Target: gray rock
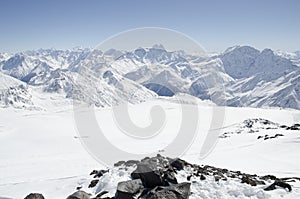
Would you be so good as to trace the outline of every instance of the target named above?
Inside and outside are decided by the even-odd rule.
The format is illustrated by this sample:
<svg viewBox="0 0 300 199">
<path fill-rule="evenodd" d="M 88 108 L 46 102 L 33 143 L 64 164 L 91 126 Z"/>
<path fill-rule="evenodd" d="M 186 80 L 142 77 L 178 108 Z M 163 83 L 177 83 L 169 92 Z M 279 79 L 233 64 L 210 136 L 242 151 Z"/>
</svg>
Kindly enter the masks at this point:
<svg viewBox="0 0 300 199">
<path fill-rule="evenodd" d="M 152 190 L 147 194 L 146 199 L 188 199 L 190 194 L 190 183 L 185 182 L 176 185 L 165 187 L 157 187 Z"/>
<path fill-rule="evenodd" d="M 68 199 L 90 199 L 90 194 L 87 193 L 83 191 L 78 191 L 76 192 L 71 195 L 66 198 Z"/>
<path fill-rule="evenodd" d="M 38 193 L 31 193 L 24 198 L 26 199 L 45 199 L 43 195 Z"/>
<path fill-rule="evenodd" d="M 292 189 L 291 185 L 288 184 L 288 183 L 281 181 L 275 181 L 275 182 L 263 190 L 268 191 L 269 191 L 277 189 L 279 187 L 286 189 L 288 189 L 289 192 L 293 190 Z"/>
<path fill-rule="evenodd" d="M 143 183 L 144 187 L 149 188 L 153 188 L 157 186 L 164 186 L 165 184 L 162 174 L 157 170 L 152 170 L 154 169 L 150 167 L 152 166 L 150 165 L 142 163 L 137 165 L 137 169 L 131 174 L 131 177 L 134 179 L 141 179 L 142 183 Z"/>
<path fill-rule="evenodd" d="M 141 180 L 139 179 L 135 179 L 137 180 L 132 180 L 121 182 L 118 183 L 116 195 L 115 199 L 134 199 L 136 194 L 140 192 L 140 191 L 144 189 L 144 187 Z"/>
</svg>

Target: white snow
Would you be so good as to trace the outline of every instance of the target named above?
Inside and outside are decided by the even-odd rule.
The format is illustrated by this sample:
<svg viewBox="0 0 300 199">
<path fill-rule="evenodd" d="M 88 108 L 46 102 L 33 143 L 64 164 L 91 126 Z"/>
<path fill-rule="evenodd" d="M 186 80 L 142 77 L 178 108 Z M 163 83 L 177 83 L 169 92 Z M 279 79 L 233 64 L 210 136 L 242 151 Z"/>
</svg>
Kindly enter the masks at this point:
<svg viewBox="0 0 300 199">
<path fill-rule="evenodd" d="M 1 120 L 0 125 L 0 144 L 1 148 L 0 155 L 0 196 L 12 198 L 22 198 L 31 192 L 42 192 L 46 198 L 63 198 L 75 191 L 77 186 L 81 186 L 85 189 L 91 179 L 90 172 L 94 169 L 106 169 L 103 165 L 95 161 L 84 149 L 79 140 L 73 118 L 72 105 L 63 108 L 44 111 L 26 110 L 18 110 L 10 108 L 0 109 Z M 182 158 L 194 163 L 207 164 L 224 168 L 263 175 L 274 174 L 281 177 L 288 176 L 300 176 L 299 152 L 298 132 L 282 132 L 285 136 L 277 139 L 262 141 L 256 139 L 259 134 L 246 134 L 233 135 L 229 138 L 220 139 L 213 151 L 203 160 L 199 159 L 199 153 L 204 136 L 209 131 L 212 114 L 212 106 L 202 106 L 198 107 L 200 112 L 198 135 L 192 146 Z M 138 149 L 139 153 L 156 152 L 169 144 L 177 133 L 181 118 L 180 105 L 158 99 L 129 107 L 130 118 L 139 126 L 149 125 L 149 110 L 155 105 L 161 105 L 167 116 L 167 121 L 162 132 L 158 136 L 145 141 L 141 141 L 129 138 L 117 128 L 110 108 L 96 109 L 97 120 L 106 133 L 106 135 L 112 143 L 124 150 L 134 152 Z M 271 198 L 298 198 L 300 194 L 297 183 L 293 184 L 293 190 L 290 194 L 284 190 L 278 190 L 271 192 L 265 192 L 258 188 L 240 184 L 234 181 L 218 183 L 208 180 L 205 184 L 198 182 L 191 187 L 195 195 L 190 198 L 204 197 L 209 198 L 266 198 L 272 196 Z M 289 110 L 242 108 L 225 108 L 224 131 L 234 130 L 240 122 L 250 118 L 264 118 L 277 123 L 289 125 L 299 121 L 300 115 L 299 111 Z M 127 179 L 126 175 L 113 170 L 103 179 L 103 187 L 112 194 L 118 181 Z"/>
<path fill-rule="evenodd" d="M 223 53 L 206 57 L 187 54 L 181 51 L 170 52 L 157 45 L 155 48 L 140 48 L 128 52 L 111 49 L 103 53 L 99 50 L 83 49 L 77 48 L 65 51 L 52 49 L 22 52 L 12 55 L 3 54 L 4 59 L 0 63 L 0 71 L 29 84 L 33 90 L 43 87 L 42 93 L 51 92 L 63 93 L 66 98 L 73 97 L 91 103 L 90 99 L 99 106 L 107 106 L 111 105 L 104 98 L 116 96 L 123 99 L 129 97 L 110 91 L 105 96 L 98 94 L 102 92 L 98 85 L 89 83 L 92 92 L 90 96 L 77 90 L 75 94 L 73 88 L 86 83 L 84 79 L 93 75 L 102 86 L 104 90 L 112 90 L 116 87 L 126 93 L 130 93 L 125 86 L 131 84 L 130 88 L 134 87 L 143 90 L 143 84 L 150 89 L 153 83 L 166 87 L 176 93 L 187 93 L 198 97 L 203 100 L 209 99 L 219 105 L 223 105 L 226 98 L 227 105 L 237 107 L 278 107 L 300 109 L 300 91 L 299 84 L 300 68 L 294 64 L 293 60 L 298 59 L 297 53 L 291 57 L 268 49 L 261 51 L 249 46 L 238 46 L 230 48 Z M 102 77 L 108 72 L 114 75 Z M 144 101 L 146 97 L 142 97 L 136 101 Z M 84 74 L 85 70 L 89 70 L 90 74 Z M 154 97 L 146 92 L 145 96 Z M 83 81 L 78 81 L 83 74 Z"/>
<path fill-rule="evenodd" d="M 182 105 L 177 102 L 179 97 L 181 103 L 189 107 L 197 107 L 199 115 L 198 121 L 197 136 L 182 158 L 193 163 L 204 164 L 261 175 L 271 174 L 281 177 L 300 177 L 299 132 L 278 128 L 278 125 L 290 125 L 300 122 L 300 68 L 295 64 L 300 57 L 296 54 L 275 53 L 269 49 L 261 51 L 245 46 L 233 47 L 221 54 L 202 57 L 188 55 L 183 52 L 169 52 L 160 46 L 153 48 L 140 48 L 130 52 L 124 52 L 112 49 L 103 53 L 98 50 L 82 49 L 78 48 L 64 51 L 54 49 L 22 52 L 14 55 L 1 54 L 0 59 L 0 198 L 5 197 L 18 199 L 23 198 L 30 192 L 42 192 L 47 199 L 63 199 L 80 187 L 96 195 L 103 188 L 113 195 L 118 181 L 129 179 L 130 170 L 122 170 L 113 169 L 101 179 L 103 184 L 95 190 L 86 188 L 92 178 L 89 174 L 93 169 L 105 169 L 105 166 L 94 160 L 81 144 L 81 139 L 92 139 L 79 137 L 76 127 L 72 104 L 72 99 L 92 105 L 96 105 L 95 116 L 106 137 L 114 146 L 125 151 L 144 155 L 160 152 L 165 155 L 162 149 L 170 144 L 175 139 L 182 121 Z M 204 182 L 197 182 L 192 185 L 193 198 L 300 198 L 299 182 L 291 183 L 294 190 L 290 193 L 280 189 L 270 192 L 262 191 L 263 187 L 251 187 L 233 180 L 218 183 L 210 179 Z M 153 118 L 150 117 L 151 108 L 161 106 L 167 117 L 159 134 L 148 139 L 138 140 L 127 136 L 116 123 L 116 119 L 110 106 L 120 104 L 125 101 L 129 101 L 129 116 L 135 126 L 144 127 L 150 124 Z M 212 119 L 223 110 L 225 115 L 221 131 L 227 135 L 219 139 L 212 151 L 204 158 L 199 158 L 205 136 L 216 131 L 219 126 L 211 126 Z M 154 83 L 167 87 L 176 93 L 172 98 L 160 97 L 142 85 Z M 253 133 L 245 127 L 244 120 L 262 118 L 277 123 L 266 126 L 260 123 L 255 124 Z M 260 136 L 273 136 L 277 134 L 285 135 L 274 139 L 256 139 Z M 179 173 L 177 177 L 183 181 L 188 170 L 183 173 Z M 199 98 L 191 100 L 191 95 Z M 234 107 L 221 107 L 226 104 Z M 248 107 L 265 107 L 265 109 Z"/>
</svg>

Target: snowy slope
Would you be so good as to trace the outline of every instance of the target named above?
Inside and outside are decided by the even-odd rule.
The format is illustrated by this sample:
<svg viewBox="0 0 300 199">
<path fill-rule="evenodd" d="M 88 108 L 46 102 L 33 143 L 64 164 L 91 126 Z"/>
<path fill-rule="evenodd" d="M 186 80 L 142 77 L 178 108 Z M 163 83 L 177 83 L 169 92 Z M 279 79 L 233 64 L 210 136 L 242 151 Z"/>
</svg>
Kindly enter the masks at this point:
<svg viewBox="0 0 300 199">
<path fill-rule="evenodd" d="M 278 49 L 275 53 L 278 55 L 288 59 L 292 61 L 295 65 L 300 66 L 300 51 L 290 52 L 286 52 L 279 50 Z"/>
<path fill-rule="evenodd" d="M 298 59 L 297 54 L 287 55 L 267 49 L 261 51 L 249 46 L 238 46 L 232 47 L 220 54 L 215 53 L 205 57 L 201 57 L 194 55 L 189 55 L 181 51 L 169 52 L 159 45 L 151 47 L 140 48 L 130 51 L 121 51 L 114 49 L 103 52 L 97 49 L 93 50 L 76 48 L 64 51 L 52 49 L 46 50 L 28 51 L 11 55 L 3 54 L 0 64 L 1 71 L 18 79 L 32 86 L 31 88 L 42 93 L 62 94 L 67 100 L 73 97 L 100 106 L 108 106 L 108 98 L 115 103 L 121 100 L 135 102 L 147 100 L 153 97 L 153 91 L 162 96 L 171 96 L 177 93 L 185 93 L 193 95 L 203 100 L 211 100 L 218 105 L 264 107 L 276 107 L 300 109 L 300 102 L 299 79 L 300 69 L 293 60 Z M 140 99 L 130 100 L 133 89 L 141 91 Z M 81 93 L 81 91 L 87 90 L 89 86 L 91 93 Z M 91 77 L 96 78 L 96 82 L 86 80 Z M 84 88 L 79 91 L 76 87 Z M 123 96 L 122 92 L 128 93 Z"/>
<path fill-rule="evenodd" d="M 16 108 L 33 108 L 32 96 L 30 90 L 26 84 L 14 78 L 4 74 L 0 72 L 0 107 L 7 107 L 12 106 Z"/>
<path fill-rule="evenodd" d="M 77 187 L 82 187 L 85 191 L 96 194 L 101 190 L 111 191 L 112 195 L 119 181 L 128 179 L 130 170 L 124 170 L 113 169 L 101 179 L 103 183 L 98 189 L 89 189 L 88 186 L 93 178 L 89 173 L 95 169 L 106 169 L 106 167 L 95 161 L 80 143 L 80 139 L 94 139 L 89 137 L 83 138 L 78 137 L 73 118 L 72 105 L 68 111 L 64 108 L 57 111 L 37 111 L 6 109 L 0 109 L 0 147 L 0 197 L 17 198 L 23 198 L 31 192 L 40 192 L 47 198 L 62 199 L 75 192 Z M 230 137 L 220 138 L 214 150 L 204 159 L 199 159 L 199 154 L 204 138 L 209 131 L 213 112 L 211 107 L 199 107 L 199 126 L 197 138 L 182 158 L 192 163 L 215 166 L 226 169 L 254 174 L 264 175 L 271 174 L 280 177 L 299 177 L 300 173 L 299 168 L 299 130 L 290 130 L 286 128 L 300 122 L 299 110 L 274 110 L 246 108 L 226 108 L 226 116 L 224 122 L 224 133 L 230 133 Z M 116 125 L 111 109 L 104 108 L 96 109 L 95 114 L 102 129 L 107 132 L 105 136 L 115 145 L 124 150 L 142 153 L 164 151 L 160 150 L 169 143 L 177 134 L 181 119 L 181 114 L 178 104 L 159 100 L 155 100 L 130 107 L 130 115 L 136 124 L 143 126 L 149 122 L 148 114 L 152 107 L 158 104 L 166 111 L 167 122 L 159 135 L 148 140 L 136 140 L 125 135 Z M 288 192 L 283 189 L 267 192 L 261 190 L 265 187 L 253 187 L 235 180 L 217 182 L 208 176 L 206 181 L 202 181 L 192 178 L 192 181 L 196 181 L 192 186 L 193 194 L 191 198 L 205 197 L 210 198 L 280 198 L 295 199 L 299 197 L 300 191 L 298 182 L 290 182 L 294 191 Z M 271 135 L 279 133 L 285 135 L 272 139 L 257 139 L 259 136 Z M 189 171 L 181 172 L 177 175 L 179 180 L 185 181 Z M 263 118 L 274 123 L 267 123 L 263 120 L 252 120 L 256 118 Z M 244 122 L 245 120 L 254 121 L 253 125 L 249 122 Z M 240 130 L 241 134 L 234 134 Z M 284 124 L 288 127 L 279 127 Z"/>
<path fill-rule="evenodd" d="M 299 67 L 292 64 L 292 62 L 287 59 L 274 54 L 270 49 L 266 49 L 261 52 L 251 47 L 244 46 L 242 47 L 236 47 L 232 49 L 228 49 L 221 57 L 225 71 L 232 77 L 236 79 L 232 82 L 226 83 L 226 88 L 231 96 L 227 100 L 227 104 L 233 106 L 245 106 L 262 107 L 273 106 L 299 109 L 299 99 L 300 94 L 299 87 L 299 76 L 300 72 Z"/>
</svg>

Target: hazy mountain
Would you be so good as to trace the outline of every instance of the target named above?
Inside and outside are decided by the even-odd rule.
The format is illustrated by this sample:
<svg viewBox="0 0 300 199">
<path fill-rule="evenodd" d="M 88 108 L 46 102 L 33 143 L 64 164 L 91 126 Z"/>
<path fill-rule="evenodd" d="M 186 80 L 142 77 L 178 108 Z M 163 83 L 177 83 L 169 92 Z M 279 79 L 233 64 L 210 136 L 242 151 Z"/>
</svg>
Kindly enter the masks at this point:
<svg viewBox="0 0 300 199">
<path fill-rule="evenodd" d="M 2 72 L 21 81 L 30 88 L 41 93 L 57 93 L 67 99 L 75 99 L 99 106 L 109 106 L 124 101 L 135 103 L 156 97 L 156 93 L 163 96 L 171 96 L 177 93 L 188 93 L 204 100 L 210 100 L 219 105 L 260 107 L 276 107 L 300 109 L 300 68 L 295 64 L 295 60 L 299 59 L 297 53 L 292 54 L 280 52 L 274 53 L 270 48 L 261 51 L 249 46 L 237 46 L 229 48 L 221 54 L 212 54 L 206 57 L 186 54 L 182 51 L 169 52 L 162 45 L 156 45 L 150 48 L 139 48 L 132 51 L 121 51 L 112 49 L 105 51 L 75 48 L 67 51 L 51 49 L 45 50 L 29 51 L 13 54 L 0 54 L 0 68 Z"/>
</svg>

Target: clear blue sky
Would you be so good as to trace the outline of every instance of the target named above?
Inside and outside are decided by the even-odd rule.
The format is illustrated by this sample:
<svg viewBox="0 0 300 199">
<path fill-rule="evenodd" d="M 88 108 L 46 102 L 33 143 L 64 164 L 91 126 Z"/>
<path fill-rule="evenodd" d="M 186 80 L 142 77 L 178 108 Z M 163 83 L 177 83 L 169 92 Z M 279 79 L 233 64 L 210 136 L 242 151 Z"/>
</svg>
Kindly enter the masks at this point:
<svg viewBox="0 0 300 199">
<path fill-rule="evenodd" d="M 108 0 L 94 0 L 88 1 L 80 0 L 0 0 L 0 52 L 16 52 L 29 49 L 48 48 L 68 49 L 76 46 L 93 47 L 108 37 L 131 28 L 145 27 L 161 27 L 173 29 L 184 33 L 193 38 L 201 44 L 209 51 L 224 51 L 227 47 L 239 44 L 251 45 L 260 49 L 264 48 L 281 49 L 291 51 L 300 50 L 300 0 L 208 0 L 204 1 L 198 0 L 191 1 L 161 0 L 120 0 L 116 1 Z"/>
</svg>

